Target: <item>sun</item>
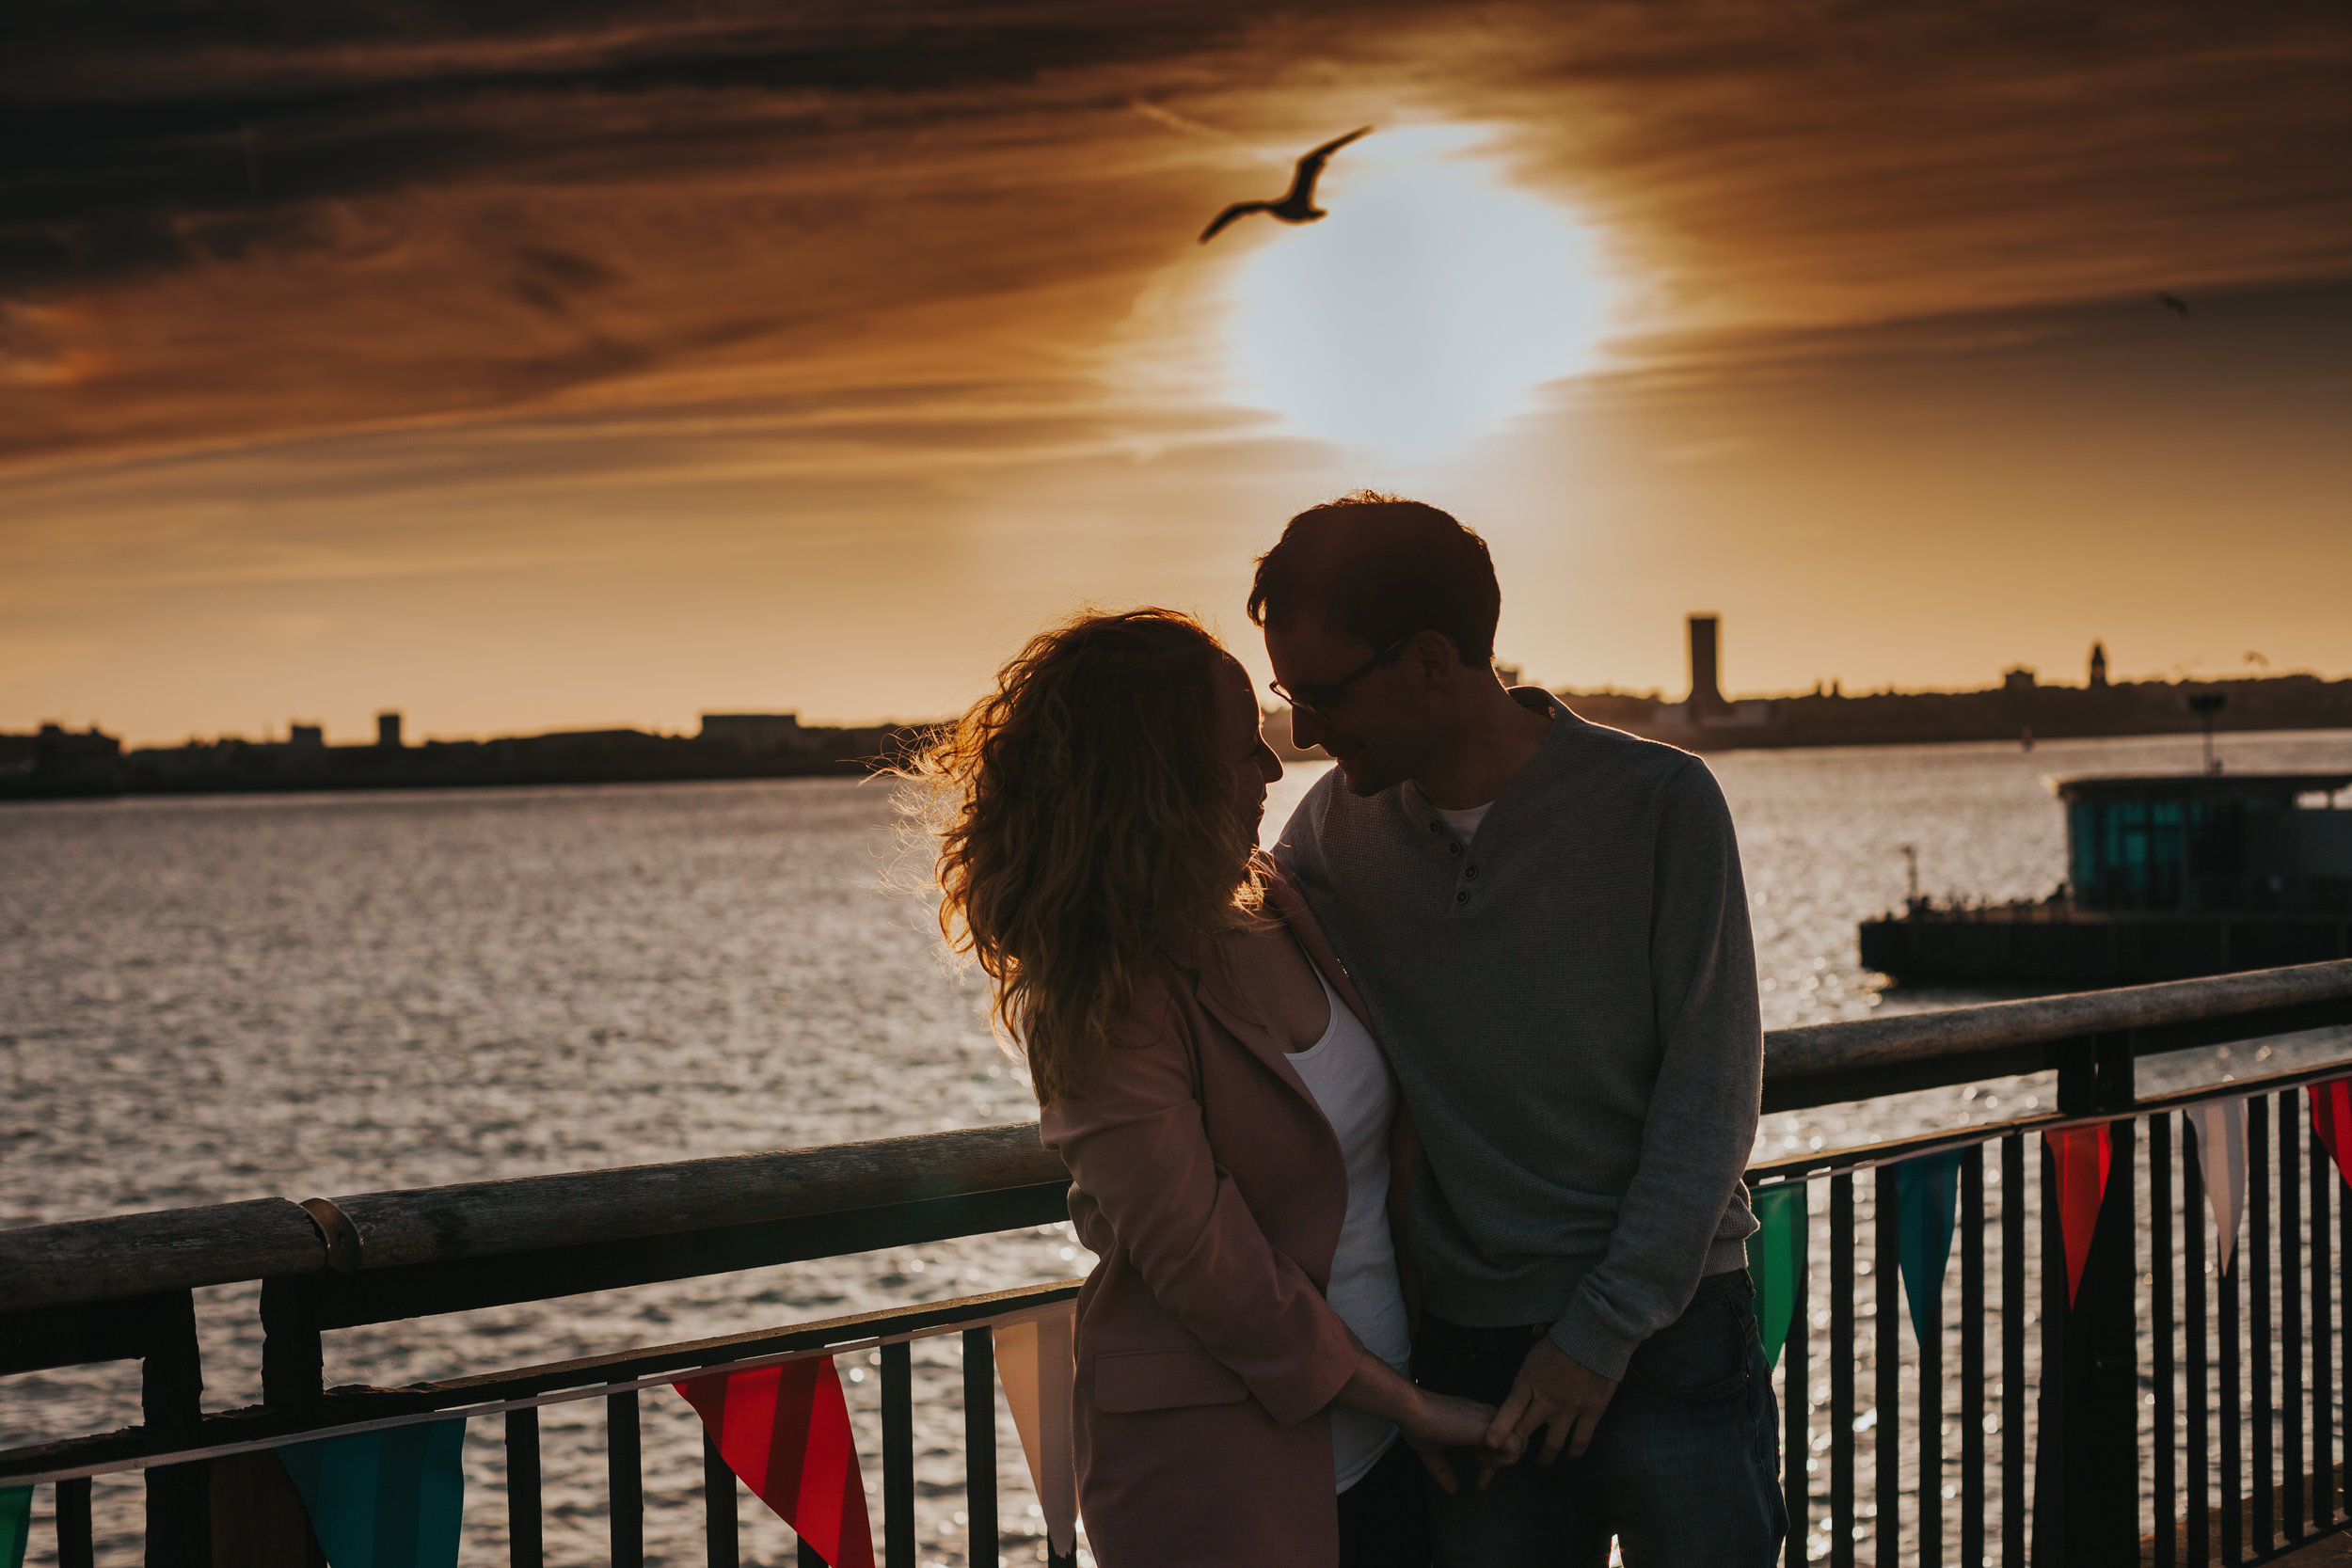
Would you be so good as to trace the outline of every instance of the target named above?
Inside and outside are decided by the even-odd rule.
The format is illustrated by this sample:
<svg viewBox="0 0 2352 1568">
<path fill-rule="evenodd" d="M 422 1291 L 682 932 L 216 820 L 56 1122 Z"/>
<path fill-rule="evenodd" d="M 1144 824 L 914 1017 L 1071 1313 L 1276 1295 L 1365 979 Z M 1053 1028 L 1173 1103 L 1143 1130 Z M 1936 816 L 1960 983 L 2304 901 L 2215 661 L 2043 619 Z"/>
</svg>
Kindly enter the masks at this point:
<svg viewBox="0 0 2352 1568">
<path fill-rule="evenodd" d="M 1352 448 L 1406 458 L 1442 454 L 1525 412 L 1538 386 L 1593 369 L 1610 311 L 1609 292 L 1591 232 L 1562 207 L 1507 182 L 1488 132 L 1475 126 L 1424 126 L 1376 134 L 1341 151 L 1327 169 L 1317 196 L 1328 217 L 1298 228 L 1252 219 L 1219 240 L 1249 245 L 1232 277 L 1229 327 L 1230 400 L 1279 413 L 1297 432 Z"/>
</svg>

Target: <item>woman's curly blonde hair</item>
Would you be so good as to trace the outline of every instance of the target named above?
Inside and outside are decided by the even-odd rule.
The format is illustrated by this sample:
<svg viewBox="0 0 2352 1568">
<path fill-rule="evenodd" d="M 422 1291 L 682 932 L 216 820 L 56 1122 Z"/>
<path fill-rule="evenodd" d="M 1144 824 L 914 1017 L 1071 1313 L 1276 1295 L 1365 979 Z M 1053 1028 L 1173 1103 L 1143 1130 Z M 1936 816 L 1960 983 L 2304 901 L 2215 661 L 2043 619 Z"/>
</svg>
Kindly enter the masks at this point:
<svg viewBox="0 0 2352 1568">
<path fill-rule="evenodd" d="M 1254 924 L 1263 890 L 1250 860 L 1255 842 L 1235 808 L 1232 770 L 1216 732 L 1215 672 L 1231 657 L 1199 622 L 1176 610 L 1148 609 L 1081 617 L 1034 637 L 999 673 L 996 689 L 912 761 L 906 807 L 936 833 L 940 928 L 952 949 L 974 957 L 993 984 L 993 1019 L 1027 1064 L 1041 1106 L 1080 1090 L 1087 1070 L 1133 1004 L 1138 983 L 1174 938 Z"/>
</svg>

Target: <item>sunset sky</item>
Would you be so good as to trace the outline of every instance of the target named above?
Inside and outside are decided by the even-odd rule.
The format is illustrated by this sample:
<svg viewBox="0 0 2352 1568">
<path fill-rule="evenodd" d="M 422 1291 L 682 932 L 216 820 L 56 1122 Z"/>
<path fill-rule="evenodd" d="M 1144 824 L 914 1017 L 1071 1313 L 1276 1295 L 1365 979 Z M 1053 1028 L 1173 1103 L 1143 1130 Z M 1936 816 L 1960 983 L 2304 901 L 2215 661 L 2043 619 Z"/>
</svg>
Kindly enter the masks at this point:
<svg viewBox="0 0 2352 1568">
<path fill-rule="evenodd" d="M 1732 691 L 1989 685 L 2016 661 L 2073 682 L 2095 636 L 2123 676 L 2352 670 L 2352 14 L 2334 3 L 1900 6 L 1717 3 L 1252 8 L 1076 4 L 513 5 L 489 27 L 425 3 L 125 4 L 19 8 L 0 26 L 0 729 L 93 722 L 137 744 L 316 721 L 355 741 L 390 706 L 421 736 L 628 724 L 690 730 L 704 708 L 799 710 L 810 721 L 929 717 L 962 705 L 1028 631 L 1083 606 L 1165 602 L 1206 613 L 1263 674 L 1242 606 L 1250 561 L 1299 507 L 1365 484 L 1429 499 L 1486 534 L 1504 578 L 1500 654 L 1546 684 L 1683 690 L 1682 615 L 1720 611 Z M 1194 236 L 1227 200 L 1279 194 L 1301 150 L 1363 123 L 1376 131 L 1333 158 L 1311 229 L 1247 218 L 1203 247 Z"/>
</svg>

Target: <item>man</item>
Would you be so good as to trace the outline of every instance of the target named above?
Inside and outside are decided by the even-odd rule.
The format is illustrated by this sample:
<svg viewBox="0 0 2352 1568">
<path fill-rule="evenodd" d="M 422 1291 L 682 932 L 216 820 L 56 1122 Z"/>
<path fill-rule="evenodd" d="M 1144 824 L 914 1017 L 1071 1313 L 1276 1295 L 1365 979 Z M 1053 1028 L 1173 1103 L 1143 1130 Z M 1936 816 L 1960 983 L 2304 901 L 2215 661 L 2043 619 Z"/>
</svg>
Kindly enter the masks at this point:
<svg viewBox="0 0 2352 1568">
<path fill-rule="evenodd" d="M 1775 1407 L 1755 1323 L 1742 1242 L 1756 1227 L 1741 1181 L 1760 1107 L 1761 1028 L 1746 902 L 1732 827 L 1717 784 L 1697 757 L 1581 721 L 1540 688 L 1503 689 L 1490 662 L 1501 597 L 1486 546 L 1447 514 L 1418 503 L 1363 493 L 1299 514 L 1259 564 L 1250 600 L 1300 745 L 1321 745 L 1337 762 L 1293 816 L 1277 851 L 1350 969 L 1377 1025 L 1422 1139 L 1404 1247 L 1423 1274 L 1414 1372 L 1424 1385 L 1501 1406 L 1488 1444 L 1527 1443 L 1525 1459 L 1432 1499 L 1438 1562 L 1455 1568 L 1605 1563 L 1612 1535 L 1640 1568 L 1758 1568 L 1776 1560 L 1787 1520 L 1779 1491 Z"/>
</svg>

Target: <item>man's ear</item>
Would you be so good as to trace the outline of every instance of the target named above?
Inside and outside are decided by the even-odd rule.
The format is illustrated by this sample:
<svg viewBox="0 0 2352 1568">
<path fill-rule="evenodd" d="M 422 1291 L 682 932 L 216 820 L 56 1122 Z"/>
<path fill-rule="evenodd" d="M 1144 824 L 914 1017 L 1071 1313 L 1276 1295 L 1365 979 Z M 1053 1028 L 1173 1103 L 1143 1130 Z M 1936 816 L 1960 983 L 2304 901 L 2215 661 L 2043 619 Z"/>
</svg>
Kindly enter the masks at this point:
<svg viewBox="0 0 2352 1568">
<path fill-rule="evenodd" d="M 1422 684 L 1433 689 L 1441 689 L 1452 683 L 1461 665 L 1459 654 L 1450 638 L 1438 631 L 1423 630 L 1416 636 L 1406 651 L 1404 661 L 1414 673 Z"/>
</svg>

